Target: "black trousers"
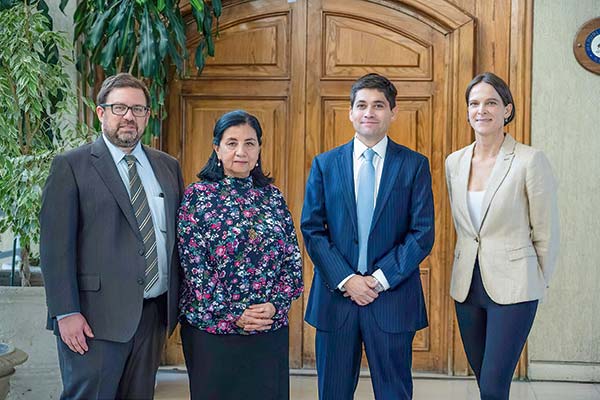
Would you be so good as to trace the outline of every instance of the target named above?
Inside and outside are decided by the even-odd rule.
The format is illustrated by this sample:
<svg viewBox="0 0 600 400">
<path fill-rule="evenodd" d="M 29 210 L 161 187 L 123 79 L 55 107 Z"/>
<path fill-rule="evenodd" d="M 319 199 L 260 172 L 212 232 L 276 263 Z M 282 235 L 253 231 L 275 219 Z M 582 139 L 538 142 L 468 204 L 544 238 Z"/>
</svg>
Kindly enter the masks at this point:
<svg viewBox="0 0 600 400">
<path fill-rule="evenodd" d="M 250 335 L 217 335 L 208 333 L 191 326 L 185 322 L 181 323 L 181 335 L 185 360 L 189 378 L 191 400 L 289 400 L 289 338 L 288 326 L 275 331 Z"/>
<path fill-rule="evenodd" d="M 464 303 L 455 302 L 458 323 L 465 350 L 469 363 L 475 374 L 479 387 L 482 400 L 508 400 L 512 378 L 519 358 L 534 320 L 538 304 L 538 300 L 506 305 L 497 304 L 488 296 L 483 285 L 478 262 L 476 262 L 469 293 Z"/>
<path fill-rule="evenodd" d="M 162 295 L 157 298 L 144 301 L 142 315 L 137 330 L 132 339 L 125 343 L 86 338 L 89 349 L 85 354 L 81 355 L 70 350 L 58 336 L 57 341 L 59 360 L 63 385 L 62 399 L 152 399 L 154 395 L 155 379 L 166 337 L 166 296 Z"/>
</svg>

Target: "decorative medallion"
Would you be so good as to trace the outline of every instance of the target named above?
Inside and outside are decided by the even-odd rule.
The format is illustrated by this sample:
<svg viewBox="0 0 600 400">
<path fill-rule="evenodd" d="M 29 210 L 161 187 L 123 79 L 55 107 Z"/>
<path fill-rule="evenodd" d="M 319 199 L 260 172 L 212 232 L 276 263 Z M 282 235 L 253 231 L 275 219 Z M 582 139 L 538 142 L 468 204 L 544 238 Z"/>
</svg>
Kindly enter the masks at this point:
<svg viewBox="0 0 600 400">
<path fill-rule="evenodd" d="M 600 74 L 600 18 L 595 18 L 585 23 L 580 29 L 575 38 L 573 46 L 574 55 L 581 66 L 590 71 L 597 74 Z"/>
</svg>

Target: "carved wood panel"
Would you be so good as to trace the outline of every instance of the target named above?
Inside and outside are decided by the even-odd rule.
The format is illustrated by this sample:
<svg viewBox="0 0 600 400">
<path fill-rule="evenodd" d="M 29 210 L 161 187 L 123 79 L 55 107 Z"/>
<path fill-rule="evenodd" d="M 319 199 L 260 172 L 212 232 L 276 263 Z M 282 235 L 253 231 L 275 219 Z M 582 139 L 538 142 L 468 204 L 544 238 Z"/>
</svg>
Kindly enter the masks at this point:
<svg viewBox="0 0 600 400">
<path fill-rule="evenodd" d="M 427 156 L 431 165 L 436 213 L 436 242 L 431 255 L 421 264 L 421 273 L 430 323 L 430 327 L 417 333 L 413 347 L 413 365 L 415 370 L 441 372 L 447 368 L 448 354 L 448 269 L 447 265 L 448 243 L 443 239 L 449 235 L 447 195 L 444 182 L 443 163 L 447 147 L 454 135 L 465 135 L 464 126 L 451 126 L 453 107 L 460 108 L 451 88 L 462 80 L 471 79 L 470 71 L 460 70 L 457 65 L 472 62 L 472 47 L 463 45 L 473 39 L 473 27 L 468 19 L 460 26 L 440 26 L 439 21 L 428 20 L 423 15 L 416 17 L 413 10 L 406 8 L 399 2 L 344 0 L 308 0 L 308 36 L 307 93 L 306 166 L 318 154 L 351 140 L 354 132 L 348 117 L 350 87 L 355 79 L 369 72 L 377 72 L 388 77 L 398 88 L 398 118 L 390 125 L 389 135 L 392 139 Z M 315 361 L 314 346 L 314 329 L 305 326 L 303 348 L 304 366 L 313 366 Z M 310 282 L 312 267 L 309 258 L 305 258 L 305 282 Z"/>
<path fill-rule="evenodd" d="M 363 73 L 378 72 L 391 78 L 398 89 L 399 117 L 391 127 L 390 136 L 395 140 L 428 156 L 432 170 L 436 224 L 436 244 L 432 253 L 421 265 L 421 277 L 426 293 L 431 327 L 419 333 L 414 341 L 415 370 L 466 374 L 466 364 L 454 321 L 453 304 L 447 293 L 454 236 L 443 175 L 443 159 L 452 151 L 469 143 L 473 137 L 465 119 L 464 89 L 476 70 L 482 67 L 510 76 L 511 86 L 516 84 L 515 100 L 524 100 L 521 117 L 515 124 L 516 136 L 528 139 L 528 102 L 520 96 L 528 92 L 527 66 L 530 61 L 527 45 L 532 0 L 501 0 L 489 3 L 463 0 L 224 0 L 216 58 L 210 60 L 199 78 L 190 69 L 189 78 L 172 80 L 168 101 L 169 117 L 165 125 L 162 147 L 182 161 L 186 183 L 192 182 L 210 152 L 214 120 L 223 112 L 242 107 L 258 115 L 265 131 L 264 155 L 266 168 L 271 171 L 285 195 L 298 229 L 306 178 L 313 156 L 351 139 L 353 133 L 348 114 L 350 84 Z M 312 275 L 312 266 L 305 253 L 305 297 L 294 303 L 291 311 L 290 354 L 292 368 L 314 367 L 314 331 L 302 321 Z M 168 348 L 168 363 L 182 362 L 176 337 Z M 188 34 L 189 49 L 198 39 L 190 28 Z M 183 5 L 182 11 L 190 21 L 189 6 Z M 475 36 L 475 20 L 482 35 Z"/>
</svg>

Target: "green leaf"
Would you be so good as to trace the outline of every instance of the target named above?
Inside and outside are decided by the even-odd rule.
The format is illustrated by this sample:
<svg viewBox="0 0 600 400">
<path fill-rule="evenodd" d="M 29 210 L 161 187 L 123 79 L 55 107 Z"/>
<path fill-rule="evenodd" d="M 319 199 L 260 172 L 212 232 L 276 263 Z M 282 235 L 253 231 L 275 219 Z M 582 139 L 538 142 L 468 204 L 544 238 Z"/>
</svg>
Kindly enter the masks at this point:
<svg viewBox="0 0 600 400">
<path fill-rule="evenodd" d="M 67 5 L 69 0 L 61 0 L 59 6 L 59 8 L 64 15 L 64 11 Z"/>
<path fill-rule="evenodd" d="M 207 54 L 212 57 L 214 54 L 214 43 L 212 33 L 212 23 L 213 19 L 211 14 L 207 13 L 204 17 L 203 26 L 203 30 L 205 37 L 207 48 Z"/>
<path fill-rule="evenodd" d="M 157 19 L 155 23 L 155 27 L 159 34 L 158 50 L 160 57 L 161 62 L 166 56 L 168 51 L 169 43 L 169 38 L 168 33 L 165 26 L 161 20 Z"/>
<path fill-rule="evenodd" d="M 213 18 L 211 14 L 209 13 L 208 13 L 204 15 L 202 27 L 204 33 L 206 37 L 208 37 L 212 35 L 212 22 Z"/>
<path fill-rule="evenodd" d="M 87 13 L 88 7 L 88 2 L 84 0 L 79 3 L 74 13 L 73 20 L 75 24 L 74 33 L 74 37 L 75 39 L 79 38 L 84 31 L 87 27 L 87 22 L 91 15 Z"/>
<path fill-rule="evenodd" d="M 132 5 L 128 10 L 125 24 L 121 24 L 120 37 L 120 42 L 118 48 L 118 54 L 125 57 L 129 53 L 133 54 L 130 50 L 135 42 L 135 36 L 134 32 L 132 28 L 132 17 L 134 9 Z"/>
<path fill-rule="evenodd" d="M 199 75 L 203 69 L 205 65 L 204 45 L 204 41 L 201 41 L 198 46 L 195 53 L 195 64 Z"/>
<path fill-rule="evenodd" d="M 157 3 L 157 7 L 158 11 L 162 13 L 166 5 L 166 1 L 164 0 L 158 0 Z"/>
<path fill-rule="evenodd" d="M 140 41 L 138 49 L 139 64 L 143 76 L 151 77 L 156 72 L 156 62 L 155 53 L 156 55 L 155 45 L 150 18 L 148 11 L 147 5 L 145 5 L 142 17 L 140 29 Z"/>
<path fill-rule="evenodd" d="M 97 17 L 92 26 L 89 34 L 86 41 L 87 48 L 96 50 L 105 33 L 104 29 L 106 21 L 112 12 L 112 7 L 111 7 Z"/>
<path fill-rule="evenodd" d="M 192 5 L 192 9 L 199 13 L 204 13 L 204 1 L 202 0 L 190 0 L 190 4 Z"/>
<path fill-rule="evenodd" d="M 124 19 L 126 15 L 130 15 L 129 11 L 133 8 L 133 4 L 127 0 L 123 0 L 117 12 L 114 17 L 110 20 L 108 28 L 107 35 L 110 36 L 114 34 L 118 28 L 120 28 Z"/>
<path fill-rule="evenodd" d="M 186 49 L 186 36 L 184 23 L 178 8 L 174 10 L 168 7 L 165 9 L 165 13 L 169 22 L 169 26 L 174 34 L 176 40 L 177 46 L 182 49 Z M 184 52 L 184 58 L 186 55 Z"/>
<path fill-rule="evenodd" d="M 222 11 L 222 4 L 221 0 L 212 0 L 212 4 L 214 16 L 218 19 L 221 15 Z"/>
<path fill-rule="evenodd" d="M 214 57 L 215 53 L 214 39 L 213 39 L 212 35 L 210 35 L 206 37 L 207 51 L 207 55 L 213 57 Z"/>
<path fill-rule="evenodd" d="M 117 45 L 119 38 L 119 34 L 114 34 L 110 36 L 100 55 L 100 64 L 105 70 L 110 69 L 114 69 L 115 57 L 114 58 Z M 117 72 L 113 70 L 112 73 Z"/>
<path fill-rule="evenodd" d="M 183 59 L 175 47 L 175 46 L 170 40 L 168 43 L 168 50 L 170 58 L 171 58 L 172 62 L 174 62 L 178 72 L 181 73 L 183 72 Z"/>
<path fill-rule="evenodd" d="M 11 8 L 17 4 L 17 0 L 0 0 L 0 11 L 3 11 Z"/>
</svg>

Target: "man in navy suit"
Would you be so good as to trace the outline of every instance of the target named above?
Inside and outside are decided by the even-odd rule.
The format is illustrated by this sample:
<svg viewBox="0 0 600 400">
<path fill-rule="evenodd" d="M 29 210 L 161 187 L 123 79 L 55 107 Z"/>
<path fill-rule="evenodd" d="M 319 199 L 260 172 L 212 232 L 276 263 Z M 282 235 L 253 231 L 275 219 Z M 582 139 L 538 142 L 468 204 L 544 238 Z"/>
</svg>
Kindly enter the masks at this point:
<svg viewBox="0 0 600 400">
<path fill-rule="evenodd" d="M 317 156 L 313 161 L 307 185 L 300 227 L 315 270 L 305 320 L 316 328 L 316 349 L 319 395 L 322 400 L 341 400 L 352 399 L 358 381 L 363 343 L 366 351 L 375 397 L 379 400 L 412 399 L 412 342 L 416 331 L 427 326 L 427 318 L 418 265 L 430 253 L 434 240 L 434 216 L 430 169 L 426 157 L 392 141 L 387 135 L 390 124 L 397 116 L 396 89 L 388 79 L 376 74 L 367 74 L 352 85 L 349 117 L 355 130 L 353 141 Z"/>
</svg>

